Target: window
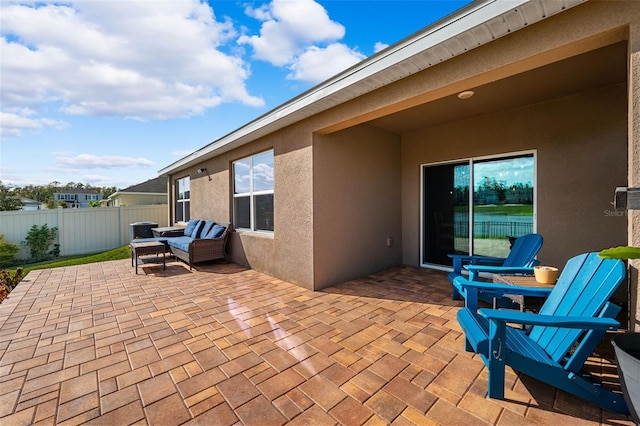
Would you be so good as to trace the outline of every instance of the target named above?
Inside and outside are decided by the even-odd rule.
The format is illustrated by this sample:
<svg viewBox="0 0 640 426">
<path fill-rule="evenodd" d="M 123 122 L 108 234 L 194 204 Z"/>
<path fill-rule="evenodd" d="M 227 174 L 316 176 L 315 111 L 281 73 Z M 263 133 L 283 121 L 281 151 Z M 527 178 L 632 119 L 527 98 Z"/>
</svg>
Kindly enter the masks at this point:
<svg viewBox="0 0 640 426">
<path fill-rule="evenodd" d="M 184 177 L 176 180 L 175 187 L 176 194 L 175 201 L 176 202 L 175 209 L 175 218 L 176 222 L 187 222 L 190 218 L 190 177 Z"/>
<path fill-rule="evenodd" d="M 273 149 L 237 161 L 233 163 L 234 185 L 234 228 L 239 229 L 246 229 L 254 231 L 274 231 L 273 215 L 274 209 L 274 164 Z"/>
<path fill-rule="evenodd" d="M 466 160 L 451 163 L 423 166 L 422 264 L 451 265 L 450 253 L 469 254 L 503 257 L 509 254 L 509 239 L 535 232 L 535 157 L 533 153 L 521 153 L 507 156 Z"/>
</svg>

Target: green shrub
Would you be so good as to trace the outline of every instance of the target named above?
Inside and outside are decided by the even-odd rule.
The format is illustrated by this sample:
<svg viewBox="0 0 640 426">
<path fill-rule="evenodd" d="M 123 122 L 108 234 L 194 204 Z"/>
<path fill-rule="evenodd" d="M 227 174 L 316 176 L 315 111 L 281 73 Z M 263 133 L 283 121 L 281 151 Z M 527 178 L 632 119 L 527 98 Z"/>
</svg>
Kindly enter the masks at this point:
<svg viewBox="0 0 640 426">
<path fill-rule="evenodd" d="M 19 250 L 19 244 L 11 243 L 5 240 L 4 239 L 4 235 L 0 234 L 0 267 L 8 266 L 12 263 L 16 255 Z"/>
<path fill-rule="evenodd" d="M 60 253 L 60 249 L 59 244 L 54 244 L 52 250 L 51 247 L 52 243 L 57 239 L 57 234 L 58 228 L 56 227 L 49 229 L 46 223 L 40 227 L 34 224 L 31 228 L 22 244 L 28 247 L 31 256 L 30 261 L 33 262 L 37 262 L 49 259 L 52 257 L 58 257 Z"/>
<path fill-rule="evenodd" d="M 0 302 L 5 299 L 8 295 L 21 281 L 25 274 L 23 268 L 17 268 L 13 274 L 8 270 L 4 270 L 0 271 Z"/>
</svg>

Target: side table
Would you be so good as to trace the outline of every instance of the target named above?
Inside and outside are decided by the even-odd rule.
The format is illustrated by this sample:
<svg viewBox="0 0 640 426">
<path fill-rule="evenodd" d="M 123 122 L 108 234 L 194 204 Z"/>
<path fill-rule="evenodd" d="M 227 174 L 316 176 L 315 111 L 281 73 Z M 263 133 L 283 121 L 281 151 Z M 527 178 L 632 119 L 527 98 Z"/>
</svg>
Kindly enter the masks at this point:
<svg viewBox="0 0 640 426">
<path fill-rule="evenodd" d="M 533 288 L 553 288 L 554 284 L 544 284 L 538 283 L 533 275 L 510 275 L 494 274 L 493 279 L 494 283 L 515 286 Z M 520 305 L 520 309 L 523 313 L 525 310 L 525 296 L 512 294 L 504 296 L 507 297 Z M 541 307 L 541 302 L 547 298 L 539 297 L 527 296 L 528 301 L 530 306 L 537 308 Z"/>
<path fill-rule="evenodd" d="M 134 257 L 135 259 L 135 273 L 138 274 L 139 256 L 150 255 L 155 254 L 157 260 L 160 257 L 159 254 L 162 253 L 163 270 L 166 270 L 166 259 L 165 250 L 166 248 L 164 243 L 160 241 L 142 242 L 137 243 L 133 240 L 130 245 L 131 250 L 131 254 L 132 268 L 134 265 Z"/>
<path fill-rule="evenodd" d="M 154 237 L 175 237 L 184 235 L 184 227 L 159 227 L 157 228 L 151 228 Z"/>
</svg>

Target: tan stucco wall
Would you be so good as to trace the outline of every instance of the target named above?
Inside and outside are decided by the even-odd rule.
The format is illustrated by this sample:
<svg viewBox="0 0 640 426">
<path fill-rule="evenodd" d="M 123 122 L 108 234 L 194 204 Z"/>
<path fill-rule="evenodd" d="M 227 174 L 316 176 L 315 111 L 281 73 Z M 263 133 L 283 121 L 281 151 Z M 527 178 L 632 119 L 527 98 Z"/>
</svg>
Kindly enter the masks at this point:
<svg viewBox="0 0 640 426">
<path fill-rule="evenodd" d="M 629 159 L 629 187 L 640 187 L 640 17 L 638 13 L 630 29 L 629 53 L 630 51 L 629 70 L 630 81 L 629 88 Z M 632 331 L 640 332 L 640 260 L 629 261 L 630 279 L 629 283 L 630 299 L 630 322 Z M 640 211 L 632 210 L 629 217 L 628 244 L 633 246 L 640 247 Z"/>
<path fill-rule="evenodd" d="M 319 289 L 401 264 L 402 255 L 400 136 L 364 125 L 326 136 L 316 136 L 313 149 L 314 187 L 314 275 L 315 289 Z"/>
<path fill-rule="evenodd" d="M 274 209 L 274 234 L 240 231 L 231 233 L 228 246 L 231 261 L 308 288 L 312 288 L 312 197 L 311 134 L 309 130 L 300 126 L 293 126 L 284 130 L 200 164 L 183 172 L 171 177 L 172 186 L 177 178 L 189 175 L 191 195 L 190 217 L 232 222 L 232 182 L 231 167 L 233 161 L 273 148 L 274 152 Z M 197 168 L 207 168 L 206 173 L 197 174 Z"/>
<path fill-rule="evenodd" d="M 519 109 L 415 132 L 404 136 L 402 144 L 403 198 L 403 260 L 405 264 L 419 265 L 420 231 L 420 171 L 423 164 L 531 150 L 537 150 L 537 230 L 546 240 L 538 258 L 544 263 L 563 266 L 567 259 L 582 252 L 599 250 L 615 245 L 626 244 L 626 216 L 616 216 L 611 203 L 616 186 L 624 186 L 627 174 L 626 86 L 619 85 Z"/>
</svg>

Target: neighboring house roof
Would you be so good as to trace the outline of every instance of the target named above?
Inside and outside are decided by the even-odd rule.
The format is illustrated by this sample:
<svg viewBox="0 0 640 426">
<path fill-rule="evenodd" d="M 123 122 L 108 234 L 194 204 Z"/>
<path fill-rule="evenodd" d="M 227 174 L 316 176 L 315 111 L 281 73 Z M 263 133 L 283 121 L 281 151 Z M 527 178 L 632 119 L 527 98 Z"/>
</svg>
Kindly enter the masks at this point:
<svg viewBox="0 0 640 426">
<path fill-rule="evenodd" d="M 163 176 L 159 176 L 159 177 L 151 179 L 141 183 L 130 186 L 122 190 L 120 190 L 112 194 L 107 198 L 111 199 L 122 194 L 142 194 L 165 195 L 167 194 L 167 178 Z"/>
<path fill-rule="evenodd" d="M 156 178 L 145 181 L 145 182 L 133 185 L 118 192 L 137 193 L 159 193 L 163 194 L 167 193 L 167 181 L 166 177 L 161 176 Z"/>
<path fill-rule="evenodd" d="M 191 166 L 319 113 L 436 65 L 582 3 L 588 0 L 478 0 L 450 15 L 353 66 L 247 124 L 166 167 L 158 171 L 162 176 Z"/>
</svg>

